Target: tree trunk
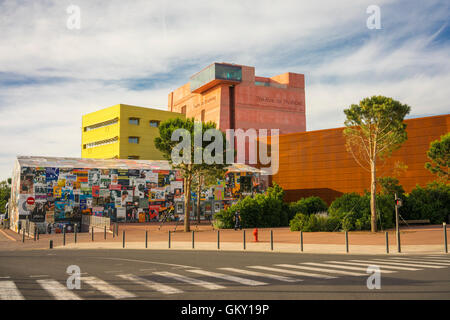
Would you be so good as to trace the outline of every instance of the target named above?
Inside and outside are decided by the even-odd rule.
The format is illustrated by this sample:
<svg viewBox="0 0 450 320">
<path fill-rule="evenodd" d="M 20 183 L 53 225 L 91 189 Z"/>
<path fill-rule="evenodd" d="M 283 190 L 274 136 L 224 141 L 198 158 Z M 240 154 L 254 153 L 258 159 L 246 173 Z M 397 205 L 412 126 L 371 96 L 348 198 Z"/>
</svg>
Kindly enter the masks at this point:
<svg viewBox="0 0 450 320">
<path fill-rule="evenodd" d="M 184 231 L 186 232 L 190 232 L 190 212 L 189 208 L 190 204 L 191 184 L 191 177 L 187 177 L 186 179 L 185 177 L 184 204 L 185 209 L 184 222 Z"/>
<path fill-rule="evenodd" d="M 376 160 L 374 159 L 371 163 L 371 197 L 370 201 L 371 217 L 371 231 L 373 232 L 377 232 L 376 210 Z"/>
</svg>

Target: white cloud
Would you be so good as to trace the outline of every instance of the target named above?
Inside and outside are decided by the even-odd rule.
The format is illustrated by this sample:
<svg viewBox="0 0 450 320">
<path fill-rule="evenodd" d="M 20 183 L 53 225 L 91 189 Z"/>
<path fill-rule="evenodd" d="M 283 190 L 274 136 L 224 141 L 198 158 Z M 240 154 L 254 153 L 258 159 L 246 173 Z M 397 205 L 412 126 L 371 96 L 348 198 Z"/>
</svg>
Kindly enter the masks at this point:
<svg viewBox="0 0 450 320">
<path fill-rule="evenodd" d="M 19 2 L 9 0 L 0 2 L 0 84 L 10 78 L 24 78 L 28 82 L 18 86 L 6 85 L 0 88 L 0 180 L 10 175 L 16 154 L 67 156 L 80 156 L 81 115 L 116 103 L 124 103 L 166 109 L 168 92 L 187 82 L 187 77 L 213 61 L 225 61 L 255 66 L 257 74 L 269 76 L 287 71 L 305 73 L 307 124 L 309 130 L 340 126 L 343 121 L 343 108 L 373 94 L 388 95 L 412 106 L 414 114 L 436 114 L 448 112 L 450 58 L 448 41 L 436 44 L 440 35 L 445 32 L 449 5 L 444 1 L 417 2 L 403 1 L 376 1 L 381 8 L 382 30 L 367 30 L 366 25 L 366 9 L 373 1 L 240 1 L 170 1 L 166 0 L 146 1 L 41 1 Z M 81 30 L 66 29 L 67 8 L 71 3 L 81 7 Z M 145 90 L 132 90 L 127 79 L 164 78 Z M 53 77 L 63 77 L 62 81 L 48 80 Z"/>
</svg>

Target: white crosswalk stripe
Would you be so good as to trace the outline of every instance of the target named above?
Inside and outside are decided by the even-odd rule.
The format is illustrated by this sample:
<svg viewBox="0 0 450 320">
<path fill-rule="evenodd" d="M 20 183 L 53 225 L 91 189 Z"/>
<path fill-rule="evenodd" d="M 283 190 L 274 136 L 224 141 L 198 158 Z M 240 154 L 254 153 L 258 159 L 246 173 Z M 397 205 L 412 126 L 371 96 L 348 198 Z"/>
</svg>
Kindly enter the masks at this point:
<svg viewBox="0 0 450 320">
<path fill-rule="evenodd" d="M 356 266 L 367 266 L 372 265 L 374 264 L 369 262 L 363 263 L 356 262 L 340 261 L 326 261 L 329 263 L 341 264 L 345 265 Z M 383 266 L 383 270 L 387 268 L 388 269 L 398 270 L 409 271 L 416 271 L 421 270 L 423 269 L 407 267 L 393 266 Z"/>
<path fill-rule="evenodd" d="M 276 268 L 263 266 L 247 266 L 250 268 L 263 270 L 276 272 L 288 274 L 303 276 L 316 278 L 325 279 L 333 279 L 337 277 L 332 276 L 319 274 L 292 270 Z"/>
<path fill-rule="evenodd" d="M 24 300 L 23 296 L 18 289 L 14 281 L 0 281 L 0 300 Z"/>
<path fill-rule="evenodd" d="M 404 262 L 421 263 L 433 265 L 450 266 L 450 262 L 446 262 L 440 261 L 441 262 L 436 262 L 436 260 L 431 260 L 433 261 L 427 260 L 417 260 L 405 258 L 391 258 L 390 260 L 398 262 Z"/>
<path fill-rule="evenodd" d="M 223 289 L 227 287 L 210 282 L 185 276 L 182 275 L 163 271 L 165 272 L 154 272 L 154 274 L 168 278 L 175 279 L 175 280 L 187 283 L 205 288 L 211 290 Z"/>
<path fill-rule="evenodd" d="M 173 294 L 182 293 L 183 291 L 179 289 L 163 284 L 159 283 L 131 274 L 121 274 L 117 276 L 123 279 L 131 281 L 135 283 L 140 284 L 144 286 L 164 294 Z"/>
<path fill-rule="evenodd" d="M 446 268 L 443 266 L 435 266 L 422 264 L 408 263 L 393 262 L 387 259 L 373 259 L 372 262 L 374 264 L 385 264 L 390 265 L 409 266 L 423 268 L 431 268 L 435 269 Z M 359 261 L 357 260 L 351 260 L 354 261 Z"/>
<path fill-rule="evenodd" d="M 133 298 L 136 297 L 134 294 L 127 291 L 118 287 L 108 283 L 98 278 L 92 276 L 88 277 L 81 277 L 82 283 L 86 283 L 92 287 L 108 295 L 110 295 L 117 299 L 129 298 Z"/>
<path fill-rule="evenodd" d="M 71 290 L 68 289 L 68 288 L 57 281 L 53 279 L 39 279 L 41 280 L 37 280 L 37 282 L 42 288 L 48 292 L 57 300 L 82 300 L 80 297 Z"/>
<path fill-rule="evenodd" d="M 302 280 L 284 276 L 272 274 L 269 274 L 260 272 L 234 268 L 218 268 L 221 270 L 227 271 L 234 272 L 247 275 L 259 277 L 263 277 L 271 279 L 278 280 L 284 282 L 290 282 L 290 283 L 302 281 Z"/>
<path fill-rule="evenodd" d="M 235 276 L 219 273 L 212 272 L 199 269 L 193 269 L 191 270 L 186 270 L 186 271 L 194 273 L 211 277 L 213 277 L 230 281 L 235 282 L 246 285 L 253 286 L 267 285 L 267 283 L 253 280 Z"/>
<path fill-rule="evenodd" d="M 327 263 L 318 263 L 308 262 L 303 264 L 314 266 L 325 267 L 330 267 L 347 270 L 363 271 L 366 272 L 367 270 L 367 268 L 358 267 L 352 266 L 345 266 L 337 264 Z M 381 269 L 380 272 L 383 273 L 393 273 L 397 271 L 388 270 L 385 270 Z"/>
<path fill-rule="evenodd" d="M 278 264 L 275 266 L 283 267 L 300 269 L 328 273 L 332 273 L 336 274 L 354 276 L 365 276 L 368 274 L 347 271 L 324 268 L 313 267 L 300 265 L 284 264 Z"/>
</svg>

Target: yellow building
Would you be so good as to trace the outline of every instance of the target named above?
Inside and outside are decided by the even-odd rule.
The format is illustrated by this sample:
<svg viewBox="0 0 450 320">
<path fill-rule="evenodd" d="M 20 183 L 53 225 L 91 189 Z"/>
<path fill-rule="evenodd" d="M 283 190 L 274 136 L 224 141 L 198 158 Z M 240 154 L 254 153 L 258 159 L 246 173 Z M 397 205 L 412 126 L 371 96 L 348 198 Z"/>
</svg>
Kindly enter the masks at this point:
<svg viewBox="0 0 450 320">
<path fill-rule="evenodd" d="M 87 114 L 82 117 L 82 150 L 81 154 L 82 158 L 93 158 L 106 159 L 111 158 L 126 159 L 163 160 L 162 154 L 156 148 L 154 144 L 154 138 L 159 136 L 158 126 L 161 121 L 176 118 L 186 118 L 183 114 L 179 113 L 122 104 L 118 104 L 98 111 Z"/>
</svg>

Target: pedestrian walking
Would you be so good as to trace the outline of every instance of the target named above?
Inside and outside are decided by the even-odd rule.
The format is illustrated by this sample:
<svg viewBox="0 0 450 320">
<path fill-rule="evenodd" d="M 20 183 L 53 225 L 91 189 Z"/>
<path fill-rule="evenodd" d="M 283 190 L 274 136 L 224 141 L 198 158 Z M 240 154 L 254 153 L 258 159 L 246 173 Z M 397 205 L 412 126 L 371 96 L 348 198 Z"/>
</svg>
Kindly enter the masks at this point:
<svg viewBox="0 0 450 320">
<path fill-rule="evenodd" d="M 235 223 L 235 232 L 238 229 L 242 229 L 242 227 L 240 223 L 240 212 L 238 209 L 235 213 L 235 219 L 234 217 Z"/>
</svg>

